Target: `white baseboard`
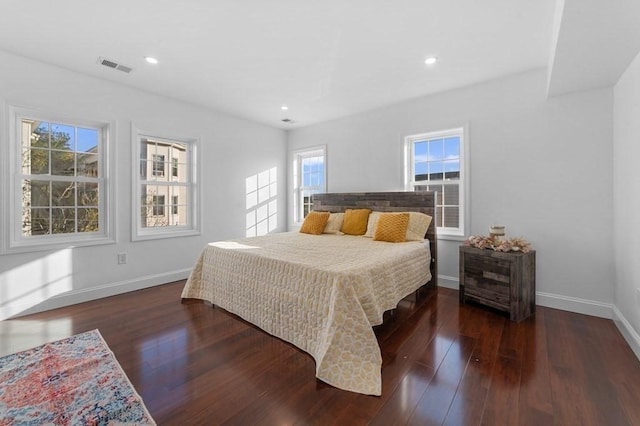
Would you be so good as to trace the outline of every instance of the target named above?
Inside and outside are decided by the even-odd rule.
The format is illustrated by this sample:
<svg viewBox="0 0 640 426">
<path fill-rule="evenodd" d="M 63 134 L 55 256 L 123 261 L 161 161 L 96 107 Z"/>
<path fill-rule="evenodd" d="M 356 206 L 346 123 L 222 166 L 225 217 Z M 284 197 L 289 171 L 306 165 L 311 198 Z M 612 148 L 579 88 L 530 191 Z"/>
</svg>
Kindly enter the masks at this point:
<svg viewBox="0 0 640 426">
<path fill-rule="evenodd" d="M 615 307 L 614 305 L 590 300 L 542 292 L 536 292 L 536 304 L 542 306 L 603 318 L 613 319 L 613 311 Z"/>
<path fill-rule="evenodd" d="M 459 281 L 457 277 L 451 277 L 442 275 L 438 275 L 437 286 L 447 288 L 455 290 L 459 290 Z"/>
<path fill-rule="evenodd" d="M 618 307 L 614 307 L 614 322 L 621 333 L 627 342 L 638 359 L 640 360 L 640 335 L 635 331 L 631 325 L 617 308 Z"/>
<path fill-rule="evenodd" d="M 0 320 L 6 319 L 49 310 L 89 301 L 112 296 L 184 279 L 190 275 L 191 268 L 181 270 L 145 276 L 129 280 L 106 284 L 89 288 L 74 290 L 53 296 L 35 306 L 27 303 L 17 303 L 0 306 Z"/>
</svg>

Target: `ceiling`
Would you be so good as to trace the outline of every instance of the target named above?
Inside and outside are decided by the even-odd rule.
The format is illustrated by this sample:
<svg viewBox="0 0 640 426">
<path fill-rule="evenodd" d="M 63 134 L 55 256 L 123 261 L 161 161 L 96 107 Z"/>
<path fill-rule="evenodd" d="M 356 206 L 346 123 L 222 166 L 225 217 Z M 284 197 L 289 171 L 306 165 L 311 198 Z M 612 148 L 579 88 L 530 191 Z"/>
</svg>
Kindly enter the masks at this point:
<svg viewBox="0 0 640 426">
<path fill-rule="evenodd" d="M 591 16 L 598 16 L 597 3 L 608 5 L 608 0 L 394 0 L 325 0 L 319 3 L 296 0 L 181 0 L 112 0 L 99 2 L 82 0 L 2 0 L 0 7 L 0 49 L 88 75 L 211 108 L 276 127 L 290 129 L 345 116 L 414 98 L 548 66 L 550 93 L 560 93 L 574 81 L 571 55 L 585 24 L 580 2 L 586 1 L 595 5 Z M 134 69 L 128 74 L 97 64 L 100 56 Z M 158 65 L 148 65 L 143 58 L 149 55 L 159 59 Z M 435 65 L 426 65 L 423 60 L 432 55 L 439 59 Z"/>
</svg>

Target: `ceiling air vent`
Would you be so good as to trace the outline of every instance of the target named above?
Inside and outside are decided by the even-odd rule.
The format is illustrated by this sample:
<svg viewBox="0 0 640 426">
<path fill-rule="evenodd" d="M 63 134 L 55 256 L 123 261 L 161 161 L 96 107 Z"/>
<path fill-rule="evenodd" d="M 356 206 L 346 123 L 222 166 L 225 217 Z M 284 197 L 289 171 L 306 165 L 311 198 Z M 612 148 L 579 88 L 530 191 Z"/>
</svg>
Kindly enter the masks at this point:
<svg viewBox="0 0 640 426">
<path fill-rule="evenodd" d="M 98 58 L 98 63 L 104 66 L 117 70 L 127 73 L 129 73 L 133 70 L 132 68 L 118 63 L 112 60 L 101 57 Z"/>
</svg>

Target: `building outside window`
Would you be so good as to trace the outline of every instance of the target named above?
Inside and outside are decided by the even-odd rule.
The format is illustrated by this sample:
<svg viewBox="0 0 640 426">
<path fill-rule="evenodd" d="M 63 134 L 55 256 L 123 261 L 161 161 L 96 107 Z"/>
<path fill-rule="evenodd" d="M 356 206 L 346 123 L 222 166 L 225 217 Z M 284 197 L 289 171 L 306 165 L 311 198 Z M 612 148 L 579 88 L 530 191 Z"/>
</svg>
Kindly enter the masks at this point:
<svg viewBox="0 0 640 426">
<path fill-rule="evenodd" d="M 171 236 L 193 235 L 198 233 L 196 192 L 196 141 L 189 139 L 170 139 L 148 135 L 138 132 L 138 143 L 134 153 L 139 160 L 135 175 L 136 194 L 135 201 L 137 215 L 135 219 L 137 224 L 133 239 L 161 238 Z M 169 174 L 164 172 L 170 170 Z"/>
<path fill-rule="evenodd" d="M 312 207 L 312 194 L 326 192 L 326 156 L 324 147 L 293 152 L 294 190 L 294 201 L 293 205 L 294 215 L 294 221 L 298 223 L 302 222 Z"/>
<path fill-rule="evenodd" d="M 405 140 L 405 147 L 407 155 L 406 178 L 407 190 L 424 190 L 437 191 L 436 225 L 439 235 L 464 236 L 465 207 L 464 166 L 464 130 L 460 128 L 451 130 L 408 136 Z"/>
</svg>

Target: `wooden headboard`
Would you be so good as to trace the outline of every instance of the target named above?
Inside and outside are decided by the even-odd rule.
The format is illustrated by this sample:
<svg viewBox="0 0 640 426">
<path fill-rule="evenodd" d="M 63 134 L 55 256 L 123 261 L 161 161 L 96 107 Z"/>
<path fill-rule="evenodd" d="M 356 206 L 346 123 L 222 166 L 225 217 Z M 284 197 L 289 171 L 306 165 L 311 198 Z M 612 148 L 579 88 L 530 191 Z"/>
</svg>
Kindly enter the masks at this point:
<svg viewBox="0 0 640 426">
<path fill-rule="evenodd" d="M 436 193 L 431 191 L 405 192 L 374 192 L 352 193 L 324 193 L 312 195 L 313 210 L 319 211 L 342 212 L 349 208 L 368 208 L 374 211 L 390 212 L 409 211 L 415 211 L 425 213 L 433 218 L 425 236 L 430 241 L 431 261 L 430 267 L 432 278 L 430 284 L 437 284 L 437 252 L 436 215 Z"/>
</svg>

